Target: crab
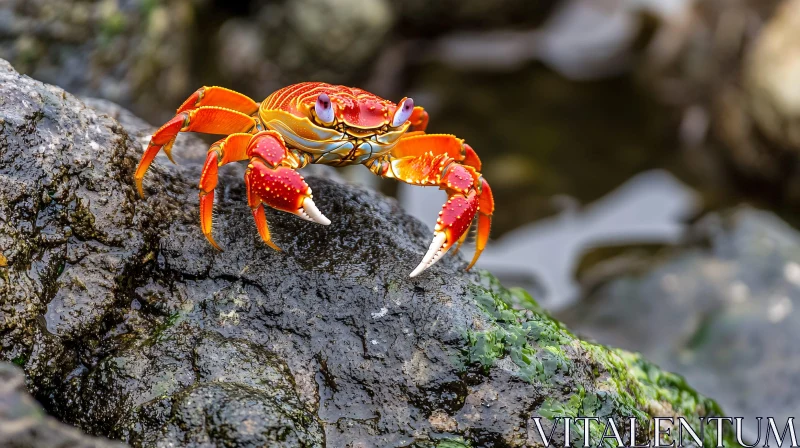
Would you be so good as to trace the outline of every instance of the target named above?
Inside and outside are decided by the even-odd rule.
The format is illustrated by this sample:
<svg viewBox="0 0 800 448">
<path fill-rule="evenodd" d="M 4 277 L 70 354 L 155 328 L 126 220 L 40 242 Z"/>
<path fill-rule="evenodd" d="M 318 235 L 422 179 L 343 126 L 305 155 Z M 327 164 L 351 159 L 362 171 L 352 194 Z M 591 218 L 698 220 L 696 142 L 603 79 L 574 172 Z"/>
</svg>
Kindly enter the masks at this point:
<svg viewBox="0 0 800 448">
<path fill-rule="evenodd" d="M 447 192 L 448 198 L 439 214 L 432 242 L 421 262 L 409 275 L 415 277 L 433 265 L 455 244 L 457 253 L 477 215 L 477 230 L 475 254 L 467 269 L 475 264 L 488 241 L 494 204 L 490 186 L 480 173 L 481 161 L 473 149 L 461 139 L 448 134 L 427 134 L 428 113 L 409 98 L 404 98 L 397 104 L 361 89 L 316 82 L 304 82 L 276 90 L 259 104 L 246 95 L 221 87 L 203 87 L 194 92 L 177 110 L 176 115 L 153 134 L 134 175 L 135 184 L 140 197 L 144 198 L 143 179 L 154 158 L 162 149 L 173 163 L 171 149 L 179 132 L 198 132 L 226 136 L 210 146 L 199 181 L 200 228 L 213 247 L 222 250 L 212 237 L 212 214 L 219 167 L 232 162 L 248 161 L 244 177 L 248 204 L 252 211 L 258 232 L 265 243 L 277 251 L 281 250 L 272 240 L 264 209 L 265 205 L 327 226 L 331 222 L 315 205 L 311 189 L 297 170 L 312 163 L 336 166 L 363 164 L 378 176 L 396 179 L 416 186 L 437 186 Z"/>
</svg>

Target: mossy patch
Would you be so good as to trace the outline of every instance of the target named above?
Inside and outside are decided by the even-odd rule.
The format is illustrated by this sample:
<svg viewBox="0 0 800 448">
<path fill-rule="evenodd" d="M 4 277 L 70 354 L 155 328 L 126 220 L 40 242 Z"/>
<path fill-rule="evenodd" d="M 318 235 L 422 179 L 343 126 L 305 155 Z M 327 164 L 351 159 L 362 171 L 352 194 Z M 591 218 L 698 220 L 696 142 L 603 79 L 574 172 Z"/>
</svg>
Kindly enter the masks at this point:
<svg viewBox="0 0 800 448">
<path fill-rule="evenodd" d="M 519 289 L 509 290 L 501 286 L 495 278 L 488 274 L 482 274 L 482 285 L 474 288 L 474 297 L 479 307 L 486 315 L 491 327 L 478 331 L 468 331 L 465 336 L 469 342 L 467 356 L 468 363 L 479 363 L 487 369 L 498 359 L 508 355 L 519 369 L 518 376 L 530 382 L 545 382 L 560 370 L 569 371 L 571 362 L 562 348 L 575 338 L 565 330 L 561 324 L 546 314 L 527 293 Z M 525 303 L 529 308 L 525 313 L 514 308 L 515 303 Z"/>
<path fill-rule="evenodd" d="M 688 386 L 681 376 L 664 371 L 636 354 L 579 339 L 545 311 L 525 291 L 504 288 L 492 274 L 482 272 L 480 284 L 473 289 L 474 299 L 486 318 L 485 328 L 466 331 L 467 347 L 464 354 L 466 364 L 479 364 L 488 370 L 497 360 L 508 357 L 518 369 L 514 374 L 542 389 L 547 397 L 534 413 L 552 421 L 559 417 L 598 417 L 604 421 L 609 418 L 620 419 L 636 418 L 643 432 L 653 435 L 652 417 L 685 417 L 694 429 L 699 427 L 699 417 L 723 415 L 720 408 L 713 400 L 704 397 Z M 566 383 L 573 389 L 571 393 L 564 394 L 564 378 L 576 379 L 579 371 L 589 373 L 588 381 Z M 593 441 L 601 441 L 605 424 L 595 422 L 590 425 L 590 434 Z M 716 427 L 704 425 L 706 443 L 716 440 Z M 583 428 L 573 427 L 571 433 L 575 443 L 582 442 Z M 733 435 L 729 430 L 725 435 L 726 440 L 733 441 Z M 613 444 L 613 439 L 605 439 L 604 443 Z M 686 433 L 683 439 L 690 441 Z"/>
<path fill-rule="evenodd" d="M 446 440 L 442 440 L 437 443 L 436 448 L 469 448 L 472 446 L 468 443 L 460 439 L 448 439 Z"/>
</svg>

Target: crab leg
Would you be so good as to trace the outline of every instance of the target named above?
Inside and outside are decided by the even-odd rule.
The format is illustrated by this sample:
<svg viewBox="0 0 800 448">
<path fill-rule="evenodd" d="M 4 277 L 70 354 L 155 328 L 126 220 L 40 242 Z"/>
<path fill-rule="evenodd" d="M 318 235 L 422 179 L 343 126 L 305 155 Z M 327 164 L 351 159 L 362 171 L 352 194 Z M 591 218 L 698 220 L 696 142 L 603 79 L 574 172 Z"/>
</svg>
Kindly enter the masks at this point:
<svg viewBox="0 0 800 448">
<path fill-rule="evenodd" d="M 491 226 L 491 216 L 494 210 L 494 201 L 491 189 L 487 181 L 481 177 L 480 182 L 480 191 L 478 208 L 479 212 L 478 217 L 476 244 L 476 249 L 473 257 L 467 269 L 470 269 L 478 260 L 485 247 L 489 237 Z"/>
<path fill-rule="evenodd" d="M 214 196 L 214 192 L 218 182 L 218 167 L 233 162 L 248 160 L 246 151 L 249 144 L 254 135 L 245 133 L 235 133 L 217 142 L 209 149 L 199 182 L 200 222 L 203 233 L 211 244 L 218 250 L 222 250 L 212 237 L 212 223 Z"/>
<path fill-rule="evenodd" d="M 204 106 L 215 106 L 230 109 L 250 115 L 254 114 L 258 109 L 259 105 L 249 97 L 236 91 L 216 86 L 209 87 L 205 85 L 193 93 L 177 110 L 178 114 L 185 111 L 195 109 Z"/>
<path fill-rule="evenodd" d="M 311 188 L 307 185 L 302 176 L 294 170 L 299 164 L 296 158 L 288 151 L 280 134 L 273 131 L 264 131 L 254 135 L 246 151 L 250 161 L 245 175 L 248 203 L 252 210 L 258 231 L 265 243 L 276 249 L 281 250 L 272 242 L 265 215 L 263 205 L 294 214 L 304 219 L 326 225 L 330 225 L 330 220 L 321 213 L 313 201 Z"/>
<path fill-rule="evenodd" d="M 154 158 L 162 148 L 171 160 L 171 148 L 179 132 L 187 132 L 191 131 L 212 134 L 229 134 L 248 131 L 256 125 L 254 119 L 244 113 L 222 107 L 210 106 L 204 106 L 199 108 L 181 112 L 165 124 L 154 133 L 147 148 L 144 153 L 134 176 L 135 181 L 140 197 L 144 197 L 142 184 L 143 178 Z"/>
<path fill-rule="evenodd" d="M 406 134 L 392 150 L 392 156 L 396 158 L 408 157 L 410 156 L 419 157 L 427 153 L 440 154 L 446 154 L 455 160 L 472 167 L 479 172 L 481 168 L 481 161 L 471 146 L 455 136 L 447 134 L 427 134 L 418 131 Z"/>
<path fill-rule="evenodd" d="M 450 135 L 422 134 L 415 134 L 399 141 L 388 158 L 376 160 L 370 167 L 372 171 L 384 177 L 394 178 L 413 185 L 428 186 L 437 186 L 447 192 L 449 197 L 441 211 L 434 230 L 434 238 L 422 261 L 411 273 L 411 277 L 415 277 L 438 261 L 454 244 L 462 242 L 474 218 L 478 214 L 478 233 L 476 243 L 476 252 L 467 269 L 472 267 L 484 249 L 489 235 L 494 204 L 492 193 L 488 184 L 478 171 L 481 165 L 480 161 L 474 151 L 460 139 Z"/>
<path fill-rule="evenodd" d="M 235 161 L 250 160 L 245 176 L 249 204 L 253 212 L 258 231 L 265 243 L 277 250 L 281 250 L 272 242 L 263 208 L 263 203 L 277 209 L 293 213 L 305 219 L 327 225 L 331 223 L 318 209 L 311 198 L 311 190 L 300 175 L 291 168 L 297 167 L 298 163 L 287 150 L 280 134 L 273 131 L 263 131 L 255 134 L 237 133 L 215 143 L 209 151 L 201 176 L 199 186 L 201 229 L 208 240 L 217 249 L 222 250 L 212 237 L 212 222 L 214 193 L 218 180 L 218 167 Z"/>
<path fill-rule="evenodd" d="M 417 131 L 423 132 L 426 130 L 429 119 L 428 113 L 420 106 L 415 106 L 409 120 L 411 124 L 411 131 Z"/>
</svg>

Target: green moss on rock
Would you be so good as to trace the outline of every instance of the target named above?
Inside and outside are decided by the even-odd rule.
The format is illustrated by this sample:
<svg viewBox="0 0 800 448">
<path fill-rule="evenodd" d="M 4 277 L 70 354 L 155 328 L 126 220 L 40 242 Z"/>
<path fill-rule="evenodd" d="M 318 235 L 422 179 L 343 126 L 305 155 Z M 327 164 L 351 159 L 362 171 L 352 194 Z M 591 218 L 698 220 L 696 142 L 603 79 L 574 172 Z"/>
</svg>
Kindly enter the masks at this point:
<svg viewBox="0 0 800 448">
<path fill-rule="evenodd" d="M 694 429 L 699 427 L 699 417 L 724 415 L 715 401 L 699 394 L 687 384 L 681 376 L 664 371 L 636 354 L 579 339 L 559 322 L 551 317 L 525 291 L 504 288 L 489 272 L 482 272 L 479 285 L 474 288 L 474 298 L 485 315 L 488 326 L 483 329 L 466 331 L 465 364 L 478 364 L 487 370 L 502 360 L 509 359 L 513 365 L 514 375 L 543 389 L 546 397 L 534 413 L 552 422 L 559 417 L 599 417 L 604 421 L 609 418 L 617 420 L 635 417 L 643 434 L 637 434 L 637 442 L 653 435 L 652 417 L 685 417 Z M 603 438 L 604 423 L 593 422 L 590 426 L 590 436 L 594 442 Z M 716 426 L 704 425 L 705 441 L 716 440 Z M 582 442 L 583 428 L 572 427 L 572 438 L 575 443 Z M 729 430 L 723 437 L 732 443 L 733 435 Z M 579 380 L 585 373 L 590 377 L 585 383 Z"/>
</svg>

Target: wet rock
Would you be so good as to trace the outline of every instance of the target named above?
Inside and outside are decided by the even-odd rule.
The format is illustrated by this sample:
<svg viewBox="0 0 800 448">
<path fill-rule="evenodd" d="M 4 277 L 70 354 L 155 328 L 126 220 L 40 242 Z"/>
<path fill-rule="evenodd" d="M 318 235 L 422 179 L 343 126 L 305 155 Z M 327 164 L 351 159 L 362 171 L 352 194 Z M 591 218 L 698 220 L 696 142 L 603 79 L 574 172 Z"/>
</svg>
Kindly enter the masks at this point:
<svg viewBox="0 0 800 448">
<path fill-rule="evenodd" d="M 25 379 L 22 371 L 17 367 L 8 363 L 0 363 L 0 446 L 11 448 L 123 448 L 123 444 L 103 439 L 86 436 L 76 429 L 47 416 L 42 408 L 27 392 L 24 387 Z"/>
<path fill-rule="evenodd" d="M 0 303 L 0 356 L 24 366 L 29 388 L 48 412 L 91 433 L 119 438 L 135 446 L 176 443 L 186 446 L 258 446 L 280 441 L 287 446 L 530 446 L 539 437 L 531 418 L 583 413 L 620 419 L 663 412 L 690 417 L 720 412 L 714 402 L 696 394 L 680 377 L 662 371 L 638 356 L 580 340 L 545 313 L 524 291 L 503 289 L 489 274 L 466 273 L 463 258 L 448 256 L 419 279 L 407 277 L 427 248 L 430 233 L 421 223 L 403 213 L 395 202 L 369 190 L 309 176 L 318 206 L 334 223 L 323 227 L 284 213 L 268 211 L 272 234 L 282 253 L 264 246 L 254 229 L 239 174 L 224 175 L 219 190 L 214 236 L 226 250 L 219 253 L 208 244 L 197 226 L 196 164 L 170 165 L 160 156 L 145 180 L 146 200 L 136 197 L 131 177 L 142 147 L 140 122 L 108 105 L 92 103 L 123 119 L 124 126 L 59 89 L 22 77 L 3 61 L 0 66 L 0 249 L 8 264 L 0 269 L 0 290 L 7 299 Z M 183 135 L 175 152 L 202 153 L 207 145 Z"/>
<path fill-rule="evenodd" d="M 800 318 L 800 234 L 771 213 L 743 208 L 719 215 L 710 215 L 694 227 L 689 244 L 684 248 L 662 251 L 657 256 L 631 257 L 631 251 L 587 269 L 584 279 L 595 277 L 587 298 L 560 316 L 575 330 L 599 341 L 642 353 L 666 368 L 679 372 L 702 392 L 717 398 L 730 415 L 742 416 L 752 423 L 756 416 L 774 416 L 778 422 L 797 414 L 800 394 L 796 341 Z M 754 424 L 744 428 L 753 435 L 756 428 Z"/>
</svg>

